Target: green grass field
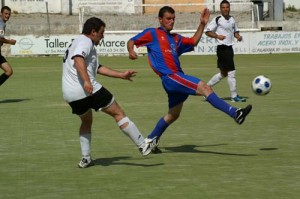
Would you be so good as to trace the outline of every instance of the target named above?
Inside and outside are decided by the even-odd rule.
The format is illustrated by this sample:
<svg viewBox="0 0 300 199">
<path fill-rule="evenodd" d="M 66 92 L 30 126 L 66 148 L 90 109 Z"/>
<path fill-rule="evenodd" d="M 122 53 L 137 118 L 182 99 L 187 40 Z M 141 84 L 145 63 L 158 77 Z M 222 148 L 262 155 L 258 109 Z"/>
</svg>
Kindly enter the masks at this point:
<svg viewBox="0 0 300 199">
<path fill-rule="evenodd" d="M 79 120 L 77 116 L 71 114 L 71 108 L 62 100 L 61 87 L 61 57 L 15 58 L 7 58 L 14 69 L 14 74 L 0 89 L 0 111 L 1 115 L 0 142 L 0 198 L 41 199 L 49 198 L 62 199 L 92 198 L 109 199 L 146 199 L 151 198 L 170 199 L 300 199 L 300 82 L 299 78 L 300 60 L 299 54 L 270 54 L 266 55 L 236 55 L 238 89 L 240 95 L 248 98 L 246 103 L 235 103 L 236 106 L 244 106 L 249 103 L 253 105 L 253 110 L 243 125 L 239 126 L 230 118 L 203 101 L 202 97 L 191 96 L 185 104 L 181 116 L 165 133 L 161 141 L 162 154 L 152 154 L 143 158 L 129 139 L 121 133 L 113 119 L 102 113 L 94 113 L 92 152 L 96 165 L 87 169 L 78 169 L 77 165 L 81 157 L 78 135 Z M 129 68 L 135 69 L 138 73 L 133 82 L 99 76 L 99 80 L 112 92 L 127 114 L 136 124 L 145 136 L 150 132 L 158 120 L 167 110 L 167 99 L 159 80 L 149 67 L 146 57 L 140 57 L 135 61 L 131 61 L 126 57 L 100 57 L 100 63 L 121 70 Z M 200 77 L 206 81 L 217 72 L 215 56 L 181 56 L 182 65 L 186 73 Z M 251 89 L 252 78 L 261 74 L 269 76 L 273 84 L 271 93 L 263 97 L 254 95 Z M 213 88 L 220 97 L 227 99 L 229 95 L 228 82 L 224 80 Z"/>
</svg>

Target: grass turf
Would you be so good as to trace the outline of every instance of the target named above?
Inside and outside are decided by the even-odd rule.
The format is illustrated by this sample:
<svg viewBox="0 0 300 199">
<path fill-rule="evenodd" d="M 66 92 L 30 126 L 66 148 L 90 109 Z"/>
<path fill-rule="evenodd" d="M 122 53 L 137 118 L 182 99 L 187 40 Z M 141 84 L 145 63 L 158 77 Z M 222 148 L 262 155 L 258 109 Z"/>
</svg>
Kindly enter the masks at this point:
<svg viewBox="0 0 300 199">
<path fill-rule="evenodd" d="M 142 157 L 128 138 L 121 133 L 112 118 L 102 113 L 94 113 L 92 152 L 96 165 L 87 169 L 79 169 L 76 164 L 81 160 L 78 135 L 79 119 L 71 113 L 67 104 L 63 101 L 61 91 L 61 57 L 9 58 L 8 60 L 14 69 L 14 74 L 0 89 L 0 110 L 1 114 L 0 143 L 0 198 L 101 198 L 124 199 L 153 198 L 157 197 L 166 199 L 170 198 L 241 199 L 267 199 L 282 198 L 295 199 L 300 197 L 300 158 L 299 111 L 300 107 L 299 54 L 269 54 L 267 55 L 236 55 L 235 60 L 237 67 L 237 78 L 239 94 L 247 98 L 247 103 L 232 103 L 237 106 L 244 106 L 249 103 L 253 105 L 253 110 L 243 125 L 239 126 L 230 118 L 212 107 L 200 97 L 191 96 L 185 104 L 181 116 L 165 133 L 160 144 L 163 154 Z M 167 99 L 159 80 L 149 67 L 145 56 L 135 61 L 131 61 L 126 57 L 100 57 L 100 63 L 121 70 L 131 68 L 139 72 L 132 82 L 99 76 L 99 80 L 112 92 L 127 114 L 136 124 L 145 136 L 150 132 L 157 121 L 167 110 Z M 201 78 L 206 81 L 217 72 L 215 56 L 181 56 L 184 72 Z M 271 93 L 266 96 L 256 96 L 251 89 L 252 78 L 261 74 L 267 75 L 271 79 L 273 86 Z M 213 88 L 219 96 L 227 100 L 229 96 L 229 90 L 225 79 Z"/>
</svg>

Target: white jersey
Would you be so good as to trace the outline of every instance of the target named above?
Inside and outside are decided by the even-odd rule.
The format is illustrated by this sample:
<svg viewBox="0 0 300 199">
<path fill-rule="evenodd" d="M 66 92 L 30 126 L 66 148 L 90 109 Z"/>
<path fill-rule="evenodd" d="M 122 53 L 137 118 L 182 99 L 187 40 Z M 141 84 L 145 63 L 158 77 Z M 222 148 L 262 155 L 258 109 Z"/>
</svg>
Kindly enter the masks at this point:
<svg viewBox="0 0 300 199">
<path fill-rule="evenodd" d="M 62 88 L 63 96 L 64 100 L 68 102 L 68 103 L 85 98 L 90 94 L 84 90 L 83 80 L 80 78 L 79 74 L 76 69 L 74 62 L 74 56 L 82 56 L 84 59 L 87 67 L 87 71 L 93 88 L 94 93 L 100 89 L 102 85 L 96 81 L 97 70 L 99 65 L 98 62 L 98 58 L 95 46 L 91 39 L 84 35 L 81 35 L 77 38 L 76 38 L 68 48 L 65 53 L 63 64 L 62 83 Z"/>
<path fill-rule="evenodd" d="M 230 46 L 234 44 L 234 34 L 235 32 L 239 32 L 238 28 L 236 25 L 234 18 L 230 16 L 230 17 L 228 20 L 226 19 L 222 16 L 216 16 L 218 17 L 214 17 L 213 19 L 208 25 L 205 30 L 205 32 L 209 32 L 210 31 L 214 32 L 219 35 L 224 35 L 226 38 L 223 40 L 216 39 L 218 45 L 225 45 Z"/>
</svg>

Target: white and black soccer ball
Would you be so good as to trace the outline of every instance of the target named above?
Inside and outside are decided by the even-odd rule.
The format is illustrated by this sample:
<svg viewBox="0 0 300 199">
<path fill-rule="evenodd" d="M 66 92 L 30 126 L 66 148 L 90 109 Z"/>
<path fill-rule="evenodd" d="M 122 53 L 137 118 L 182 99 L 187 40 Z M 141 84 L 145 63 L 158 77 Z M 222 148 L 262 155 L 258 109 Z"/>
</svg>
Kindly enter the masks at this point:
<svg viewBox="0 0 300 199">
<path fill-rule="evenodd" d="M 260 76 L 255 77 L 253 81 L 252 82 L 252 89 L 254 93 L 261 96 L 264 95 L 268 94 L 271 90 L 272 86 L 271 82 L 269 78 L 263 75 L 258 75 Z"/>
</svg>

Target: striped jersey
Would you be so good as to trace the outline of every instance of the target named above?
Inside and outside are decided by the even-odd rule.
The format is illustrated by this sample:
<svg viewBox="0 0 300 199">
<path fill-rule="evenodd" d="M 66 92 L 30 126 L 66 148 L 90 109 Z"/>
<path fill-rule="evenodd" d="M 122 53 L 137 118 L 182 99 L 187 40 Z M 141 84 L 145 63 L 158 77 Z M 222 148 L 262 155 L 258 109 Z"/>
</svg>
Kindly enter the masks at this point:
<svg viewBox="0 0 300 199">
<path fill-rule="evenodd" d="M 216 39 L 218 45 L 225 45 L 230 46 L 234 44 L 234 34 L 235 32 L 239 32 L 239 30 L 235 22 L 234 18 L 230 16 L 228 20 L 222 16 L 218 16 L 214 18 L 213 19 L 207 26 L 205 30 L 205 32 L 209 32 L 210 31 L 214 32 L 219 35 L 224 35 L 226 38 L 223 40 Z"/>
<path fill-rule="evenodd" d="M 157 28 L 149 28 L 138 34 L 129 40 L 133 41 L 137 48 L 143 46 L 147 47 L 148 57 L 149 63 L 154 72 L 160 76 L 168 75 L 179 72 L 183 72 L 180 65 L 179 56 L 184 53 L 194 50 L 194 39 L 192 38 L 183 37 L 182 35 L 174 33 L 169 33 L 161 27 Z"/>
</svg>

